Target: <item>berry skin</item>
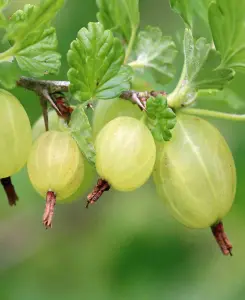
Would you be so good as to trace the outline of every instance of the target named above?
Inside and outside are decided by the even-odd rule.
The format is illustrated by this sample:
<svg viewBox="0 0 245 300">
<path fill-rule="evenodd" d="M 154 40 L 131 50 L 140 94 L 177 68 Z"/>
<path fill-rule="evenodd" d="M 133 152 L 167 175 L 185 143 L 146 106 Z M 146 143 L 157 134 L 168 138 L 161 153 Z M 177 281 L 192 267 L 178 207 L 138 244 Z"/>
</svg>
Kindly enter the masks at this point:
<svg viewBox="0 0 245 300">
<path fill-rule="evenodd" d="M 120 99 L 113 99 L 109 100 L 103 100 L 99 101 L 95 109 L 93 119 L 93 135 L 95 139 L 96 137 L 102 128 L 109 122 L 114 119 L 118 117 L 125 116 L 133 117 L 134 118 L 139 119 L 142 117 L 142 113 L 139 108 L 135 105 L 127 101 Z"/>
<path fill-rule="evenodd" d="M 63 200 L 59 201 L 59 203 L 70 203 L 74 201 L 82 198 L 92 187 L 95 181 L 95 178 L 96 174 L 95 170 L 88 161 L 84 157 L 84 174 L 87 174 L 86 175 L 83 179 L 77 191 L 71 196 Z M 48 112 L 49 122 L 49 129 L 52 131 L 59 131 L 64 132 L 69 130 L 68 126 L 63 119 L 60 118 L 57 114 L 55 110 L 51 110 Z M 37 140 L 42 134 L 46 132 L 43 116 L 41 116 L 34 124 L 32 129 L 32 133 L 33 141 Z M 74 108 L 74 106 L 71 107 Z"/>
<path fill-rule="evenodd" d="M 229 211 L 231 207 L 235 196 L 236 186 L 236 173 L 234 161 L 230 150 L 225 140 L 219 131 L 207 121 L 196 117 L 178 114 L 177 117 L 177 124 L 173 132 L 173 137 L 171 141 L 158 146 L 158 155 L 155 166 L 154 175 L 154 180 L 158 191 L 173 215 L 176 219 L 188 227 L 193 228 L 205 228 L 219 223 L 222 219 Z"/>
<path fill-rule="evenodd" d="M 32 149 L 28 162 L 28 173 L 31 181 L 36 191 L 44 197 L 46 197 L 47 192 L 51 191 L 55 194 L 57 202 L 68 198 L 77 191 L 84 178 L 84 160 L 76 143 L 67 132 L 50 131 L 43 134 L 35 143 Z"/>
<path fill-rule="evenodd" d="M 140 187 L 147 181 L 151 174 L 155 163 L 156 151 L 155 143 L 149 130 L 143 123 L 136 119 L 129 117 L 118 117 L 107 124 L 100 132 L 96 140 L 96 166 L 98 174 L 116 189 L 120 191 L 131 191 Z"/>
<path fill-rule="evenodd" d="M 32 141 L 31 128 L 30 124 L 29 119 L 23 107 L 20 103 L 17 98 L 10 93 L 0 88 L 0 178 L 6 178 L 18 172 L 26 163 L 31 149 Z"/>
</svg>

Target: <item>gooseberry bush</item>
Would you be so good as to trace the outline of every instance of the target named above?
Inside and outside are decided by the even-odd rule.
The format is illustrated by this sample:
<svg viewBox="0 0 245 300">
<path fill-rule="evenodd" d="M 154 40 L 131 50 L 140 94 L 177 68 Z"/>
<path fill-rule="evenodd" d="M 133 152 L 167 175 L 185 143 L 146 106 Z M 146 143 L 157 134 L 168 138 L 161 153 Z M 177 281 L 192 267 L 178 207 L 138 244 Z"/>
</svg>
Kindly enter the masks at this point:
<svg viewBox="0 0 245 300">
<path fill-rule="evenodd" d="M 85 195 L 97 173 L 99 178 L 95 187 L 87 197 L 86 207 L 96 202 L 104 192 L 113 189 L 123 192 L 132 191 L 142 186 L 153 175 L 156 188 L 169 211 L 178 221 L 191 228 L 210 228 L 223 254 L 228 255 L 232 253 L 232 246 L 224 231 L 222 220 L 231 208 L 236 192 L 236 169 L 230 148 L 221 133 L 209 122 L 200 117 L 211 117 L 245 122 L 245 115 L 227 113 L 198 108 L 200 96 L 208 99 L 215 96 L 225 101 L 233 96 L 229 84 L 238 72 L 245 72 L 245 14 L 245 0 L 199 0 L 170 0 L 170 6 L 183 20 L 183 36 L 178 55 L 183 58 L 182 72 L 180 76 L 175 74 L 177 48 L 174 41 L 175 37 L 164 36 L 160 28 L 149 26 L 141 28 L 140 23 L 139 0 L 97 0 L 98 11 L 97 20 L 80 29 L 67 54 L 68 69 L 65 81 L 55 80 L 61 66 L 61 55 L 57 52 L 58 39 L 52 23 L 58 12 L 65 5 L 64 0 L 41 0 L 38 6 L 28 4 L 10 16 L 6 16 L 5 9 L 9 4 L 10 0 L 0 0 L 0 27 L 4 33 L 1 38 L 6 50 L 0 54 L 0 179 L 11 205 L 15 205 L 18 197 L 10 178 L 27 164 L 29 178 L 35 190 L 47 200 L 42 222 L 46 228 L 51 227 L 56 203 L 67 203 Z M 21 104 L 9 91 L 17 86 L 36 93 L 44 114 L 31 128 L 28 116 Z M 203 37 L 198 34 L 199 23 L 206 29 Z M 168 83 L 173 80 L 178 83 L 170 91 Z M 53 76 L 53 80 L 42 80 L 47 75 Z"/>
</svg>

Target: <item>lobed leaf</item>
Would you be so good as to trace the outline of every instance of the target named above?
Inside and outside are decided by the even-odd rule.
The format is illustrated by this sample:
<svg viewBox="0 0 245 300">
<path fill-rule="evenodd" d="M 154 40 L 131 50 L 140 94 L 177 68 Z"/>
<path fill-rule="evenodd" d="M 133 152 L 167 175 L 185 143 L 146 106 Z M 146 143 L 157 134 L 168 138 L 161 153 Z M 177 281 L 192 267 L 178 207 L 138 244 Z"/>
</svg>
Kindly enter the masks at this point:
<svg viewBox="0 0 245 300">
<path fill-rule="evenodd" d="M 139 0 L 97 0 L 97 5 L 99 9 L 97 16 L 98 21 L 103 24 L 105 29 L 110 29 L 115 32 L 119 34 L 128 42 L 130 38 L 132 29 L 137 29 L 139 25 L 140 20 L 139 7 Z"/>
<path fill-rule="evenodd" d="M 189 0 L 170 0 L 170 5 L 173 10 L 174 11 L 180 15 L 185 23 L 190 27 L 192 27 L 192 9 L 191 4 Z"/>
<path fill-rule="evenodd" d="M 91 99 L 106 99 L 115 98 L 119 96 L 121 92 L 130 88 L 131 76 L 131 67 L 122 66 L 124 58 L 124 50 L 119 40 L 115 38 L 110 30 L 104 30 L 103 24 L 97 23 L 89 23 L 88 29 L 82 28 L 79 32 L 76 40 L 72 42 L 71 47 L 68 53 L 68 63 L 70 67 L 68 73 L 68 77 L 70 81 L 70 91 L 78 101 L 85 101 Z"/>
<path fill-rule="evenodd" d="M 130 22 L 131 26 L 131 28 L 137 28 L 139 25 L 140 21 L 139 4 L 139 0 L 121 0 L 123 6 L 125 11 L 126 12 Z"/>
<path fill-rule="evenodd" d="M 187 27 L 192 28 L 193 28 L 194 22 L 196 17 L 202 20 L 207 24 L 208 24 L 208 5 L 210 1 L 211 0 L 170 0 L 170 5 L 174 12 L 178 13 L 182 18 Z"/>
<path fill-rule="evenodd" d="M 9 25 L 7 29 L 7 35 L 8 39 L 13 41 L 16 43 L 22 43 L 23 39 L 25 39 L 32 33 L 36 31 L 42 30 L 45 28 L 49 27 L 51 22 L 56 15 L 58 11 L 64 4 L 64 0 L 41 0 L 40 5 L 38 6 L 31 5 L 29 4 L 25 5 L 23 10 L 19 10 L 11 17 Z"/>
<path fill-rule="evenodd" d="M 55 51 L 57 47 L 58 43 L 55 28 L 51 27 L 43 31 L 35 32 L 29 35 L 29 38 L 24 40 L 21 45 L 21 49 L 19 49 L 15 57 L 21 69 L 28 72 L 33 76 L 39 77 L 48 74 L 58 74 L 61 64 L 61 55 Z"/>
<path fill-rule="evenodd" d="M 92 134 L 92 129 L 87 116 L 82 106 L 83 105 L 80 105 L 76 107 L 71 116 L 71 119 L 69 123 L 69 130 L 72 136 L 76 141 L 81 151 L 90 163 L 94 166 L 95 166 L 95 148 L 93 143 Z"/>
<path fill-rule="evenodd" d="M 209 9 L 209 20 L 213 37 L 214 42 L 216 49 L 220 52 L 221 56 L 221 66 L 224 68 L 231 68 L 235 70 L 245 71 L 245 42 L 244 38 L 245 34 L 245 0 L 217 0 L 211 3 Z"/>
<path fill-rule="evenodd" d="M 161 95 L 158 95 L 156 98 L 152 97 L 148 99 L 146 104 L 147 116 L 147 125 L 152 133 L 154 139 L 160 142 L 163 141 L 169 141 L 172 137 L 171 131 L 174 127 L 176 123 L 176 116 L 172 109 L 168 107 L 167 98 Z"/>
<path fill-rule="evenodd" d="M 206 62 L 204 64 L 197 75 L 193 83 L 196 89 L 211 89 L 222 90 L 228 82 L 229 82 L 233 79 L 235 75 L 235 71 L 231 69 L 227 68 L 217 68 L 220 64 L 221 60 L 220 55 L 217 51 L 211 49 L 209 52 Z"/>
<path fill-rule="evenodd" d="M 160 78 L 160 83 L 165 83 L 174 78 L 175 70 L 173 64 L 175 58 L 177 54 L 176 46 L 171 37 L 163 36 L 161 30 L 157 27 L 153 27 L 149 26 L 144 30 L 139 33 L 135 51 L 137 56 L 136 61 L 131 64 L 133 65 L 143 67 L 151 69 L 156 76 L 156 78 Z"/>
<path fill-rule="evenodd" d="M 190 30 L 186 28 L 184 41 L 185 71 L 185 77 L 186 85 L 196 90 L 201 89 L 223 89 L 226 84 L 234 78 L 234 70 L 227 68 L 220 68 L 220 56 L 218 52 L 213 49 L 211 49 L 211 45 L 207 43 L 206 38 L 201 38 L 195 41 Z"/>
<path fill-rule="evenodd" d="M 55 29 L 49 26 L 58 9 L 63 5 L 64 0 L 42 0 L 39 6 L 29 5 L 25 5 L 23 10 L 19 10 L 13 14 L 6 29 L 7 32 L 5 38 L 8 39 L 12 47 L 7 50 L 7 51 L 0 54 L 0 66 L 2 69 L 3 62 L 15 59 L 22 70 L 27 72 L 32 76 L 39 77 L 48 74 L 57 74 L 61 64 L 61 58 L 60 54 L 56 52 L 57 45 L 58 43 Z M 5 67 L 12 66 L 9 64 L 5 64 Z M 5 81 L 0 76 L 0 81 Z"/>
</svg>

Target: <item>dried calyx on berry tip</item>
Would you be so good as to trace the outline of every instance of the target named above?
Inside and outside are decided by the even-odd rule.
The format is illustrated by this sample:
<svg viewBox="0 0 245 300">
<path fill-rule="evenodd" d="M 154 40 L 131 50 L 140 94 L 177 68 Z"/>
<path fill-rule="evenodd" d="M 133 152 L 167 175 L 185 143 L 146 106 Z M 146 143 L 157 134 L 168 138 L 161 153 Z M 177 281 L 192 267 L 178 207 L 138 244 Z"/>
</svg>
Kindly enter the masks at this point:
<svg viewBox="0 0 245 300">
<path fill-rule="evenodd" d="M 7 196 L 8 200 L 10 206 L 15 206 L 18 199 L 19 199 L 17 195 L 14 187 L 11 180 L 11 177 L 6 177 L 8 178 L 4 178 L 0 179 L 2 185 L 4 189 Z"/>
<path fill-rule="evenodd" d="M 222 222 L 218 222 L 218 223 L 212 226 L 211 227 L 212 232 L 221 250 L 224 255 L 228 255 L 232 256 L 232 245 L 229 240 L 224 230 L 224 227 Z"/>
<path fill-rule="evenodd" d="M 107 181 L 100 178 L 101 179 L 98 179 L 97 183 L 93 190 L 87 197 L 87 201 L 86 208 L 90 207 L 88 206 L 92 204 L 93 204 L 98 201 L 101 196 L 102 196 L 105 191 L 109 191 L 110 190 L 110 186 L 108 182 Z"/>
<path fill-rule="evenodd" d="M 44 213 L 43 218 L 43 223 L 46 228 L 46 229 L 51 228 L 52 228 L 52 222 L 54 214 L 54 211 L 56 203 L 56 194 L 54 192 L 50 191 L 48 191 L 46 197 L 46 204 Z"/>
</svg>

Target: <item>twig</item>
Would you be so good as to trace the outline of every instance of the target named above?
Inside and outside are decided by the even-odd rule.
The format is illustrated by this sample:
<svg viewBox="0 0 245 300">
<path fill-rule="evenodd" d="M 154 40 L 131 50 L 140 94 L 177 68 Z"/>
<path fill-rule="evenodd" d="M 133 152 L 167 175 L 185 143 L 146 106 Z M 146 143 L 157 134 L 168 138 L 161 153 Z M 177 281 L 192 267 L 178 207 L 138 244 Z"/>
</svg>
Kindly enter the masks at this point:
<svg viewBox="0 0 245 300">
<path fill-rule="evenodd" d="M 29 90 L 34 91 L 34 92 L 46 89 L 51 94 L 58 92 L 68 92 L 69 84 L 70 84 L 69 81 L 61 81 L 41 80 L 36 80 L 32 78 L 22 76 L 17 82 L 17 86 L 22 87 Z"/>
<path fill-rule="evenodd" d="M 25 77 L 21 77 L 17 82 L 17 86 L 27 89 L 36 93 L 39 97 L 41 96 L 49 102 L 50 102 L 59 115 L 61 113 L 60 109 L 52 98 L 55 93 L 64 93 L 68 92 L 70 83 L 69 81 L 60 81 L 40 80 L 36 80 L 32 78 Z M 156 92 L 157 91 L 145 92 L 138 92 L 131 90 L 123 92 L 120 96 L 121 99 L 128 100 L 137 105 L 143 110 L 147 109 L 146 108 L 146 102 L 151 96 L 155 97 L 159 94 L 166 96 L 166 92 L 162 91 Z"/>
</svg>

